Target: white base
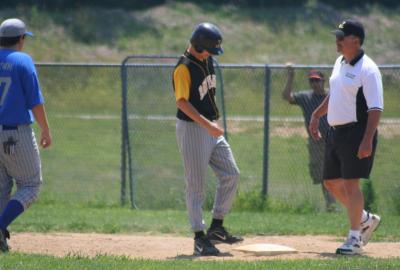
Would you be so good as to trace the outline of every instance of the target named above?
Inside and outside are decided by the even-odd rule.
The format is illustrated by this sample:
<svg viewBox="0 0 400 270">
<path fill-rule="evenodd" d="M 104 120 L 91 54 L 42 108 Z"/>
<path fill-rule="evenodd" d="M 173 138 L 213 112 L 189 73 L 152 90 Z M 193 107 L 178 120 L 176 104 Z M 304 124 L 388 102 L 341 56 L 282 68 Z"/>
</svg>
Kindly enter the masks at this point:
<svg viewBox="0 0 400 270">
<path fill-rule="evenodd" d="M 254 244 L 244 245 L 233 248 L 233 250 L 240 251 L 246 253 L 250 253 L 254 254 L 258 256 L 267 256 L 285 254 L 297 253 L 298 252 L 296 249 L 286 246 L 282 245 L 272 244 L 260 243 L 262 244 Z"/>
</svg>

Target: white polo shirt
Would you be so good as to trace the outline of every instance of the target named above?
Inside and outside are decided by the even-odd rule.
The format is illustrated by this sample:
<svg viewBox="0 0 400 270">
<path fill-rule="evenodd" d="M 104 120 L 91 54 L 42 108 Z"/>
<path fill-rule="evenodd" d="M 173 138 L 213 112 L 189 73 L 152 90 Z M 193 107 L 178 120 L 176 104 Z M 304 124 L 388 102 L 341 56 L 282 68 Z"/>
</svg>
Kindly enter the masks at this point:
<svg viewBox="0 0 400 270">
<path fill-rule="evenodd" d="M 378 110 L 383 111 L 383 91 L 381 74 L 376 64 L 363 52 L 349 63 L 346 63 L 343 56 L 338 57 L 335 63 L 330 79 L 330 93 L 327 118 L 330 126 L 341 125 L 354 122 L 366 122 L 368 118 L 368 112 L 371 110 Z"/>
</svg>

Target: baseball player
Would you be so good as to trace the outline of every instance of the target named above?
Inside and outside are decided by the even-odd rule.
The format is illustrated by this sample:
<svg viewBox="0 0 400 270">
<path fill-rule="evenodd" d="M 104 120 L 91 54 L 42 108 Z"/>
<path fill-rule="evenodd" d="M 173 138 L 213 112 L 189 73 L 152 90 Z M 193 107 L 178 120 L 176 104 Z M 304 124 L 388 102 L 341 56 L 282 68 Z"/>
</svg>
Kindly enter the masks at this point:
<svg viewBox="0 0 400 270">
<path fill-rule="evenodd" d="M 34 64 L 30 56 L 22 52 L 26 37 L 33 34 L 27 31 L 24 22 L 18 19 L 6 19 L 0 26 L 0 149 L 0 252 L 10 251 L 6 240 L 10 237 L 7 227 L 37 199 L 42 180 L 41 167 L 39 152 L 34 133 L 31 126 L 35 117 L 41 129 L 40 145 L 44 148 L 49 147 L 51 143 L 51 137 L 48 122 L 43 103 L 44 102 Z M 10 197 L 14 179 L 17 187 L 15 194 Z"/>
<path fill-rule="evenodd" d="M 317 70 L 313 69 L 309 71 L 308 76 L 309 85 L 312 90 L 302 91 L 292 94 L 292 88 L 294 76 L 294 68 L 288 63 L 288 78 L 281 96 L 291 104 L 297 105 L 301 108 L 303 112 L 305 125 L 308 133 L 308 128 L 312 112 L 320 105 L 326 96 L 327 92 L 324 87 L 325 79 L 323 73 Z M 335 211 L 335 199 L 325 187 L 323 184 L 323 179 L 322 175 L 324 155 L 324 149 L 325 147 L 324 140 L 314 140 L 309 133 L 308 136 L 309 166 L 309 171 L 314 184 L 320 184 L 322 188 L 322 192 L 325 200 L 327 211 Z M 321 118 L 319 127 L 323 138 L 325 138 L 329 127 L 326 117 Z"/>
<path fill-rule="evenodd" d="M 195 235 L 194 240 L 194 255 L 218 255 L 219 251 L 213 244 L 218 243 L 225 243 L 232 244 L 242 241 L 242 237 L 230 235 L 223 225 L 223 219 L 230 209 L 236 192 L 239 176 L 239 172 L 230 147 L 223 135 L 224 131 L 218 124 L 219 112 L 215 101 L 216 87 L 216 76 L 214 71 L 212 55 L 219 55 L 223 53 L 221 32 L 215 25 L 208 23 L 201 23 L 195 28 L 190 40 L 190 45 L 185 53 L 180 58 L 173 72 L 173 86 L 176 98 L 177 112 L 176 134 L 179 149 L 183 158 L 186 182 L 186 202 L 190 223 Z M 218 182 L 213 209 L 213 218 L 206 235 L 202 210 L 204 195 L 204 189 L 208 165 L 213 169 L 218 179 Z"/>
</svg>

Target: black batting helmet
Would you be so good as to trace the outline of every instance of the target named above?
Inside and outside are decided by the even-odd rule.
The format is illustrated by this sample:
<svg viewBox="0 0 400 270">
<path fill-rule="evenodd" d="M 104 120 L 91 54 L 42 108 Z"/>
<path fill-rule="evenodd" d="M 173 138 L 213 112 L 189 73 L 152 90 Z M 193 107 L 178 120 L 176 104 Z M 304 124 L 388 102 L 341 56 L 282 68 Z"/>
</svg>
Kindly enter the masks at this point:
<svg viewBox="0 0 400 270">
<path fill-rule="evenodd" d="M 197 26 L 193 32 L 191 37 L 190 42 L 197 52 L 201 52 L 205 50 L 211 54 L 216 55 L 220 55 L 224 52 L 221 46 L 222 39 L 222 35 L 218 27 L 210 23 L 202 23 Z"/>
</svg>

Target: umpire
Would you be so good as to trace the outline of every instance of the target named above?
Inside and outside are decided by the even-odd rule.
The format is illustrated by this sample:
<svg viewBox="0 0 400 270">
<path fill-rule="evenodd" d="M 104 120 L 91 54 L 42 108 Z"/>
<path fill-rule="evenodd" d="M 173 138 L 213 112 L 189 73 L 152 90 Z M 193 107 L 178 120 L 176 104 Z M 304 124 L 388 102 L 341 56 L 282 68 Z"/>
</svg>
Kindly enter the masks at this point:
<svg viewBox="0 0 400 270">
<path fill-rule="evenodd" d="M 9 249 L 7 241 L 9 234 L 7 227 L 37 199 L 42 180 L 40 156 L 34 133 L 30 125 L 34 120 L 33 115 L 41 128 L 40 145 L 45 148 L 51 145 L 51 138 L 47 119 L 44 107 L 44 100 L 41 92 L 35 67 L 32 58 L 27 54 L 22 52 L 26 36 L 32 36 L 31 32 L 27 32 L 24 22 L 18 19 L 7 19 L 0 26 L 0 143 L 0 252 L 7 252 Z M 15 193 L 11 196 L 14 178 L 17 188 Z"/>
<path fill-rule="evenodd" d="M 336 36 L 337 51 L 342 54 L 335 62 L 330 79 L 330 93 L 320 106 L 314 111 L 310 123 L 310 132 L 315 139 L 319 139 L 318 123 L 320 118 L 327 113 L 327 117 L 330 128 L 326 142 L 324 169 L 324 183 L 328 190 L 346 207 L 351 227 L 346 241 L 336 250 L 337 254 L 353 255 L 362 253 L 362 246 L 367 244 L 373 231 L 379 226 L 380 216 L 363 211 L 364 201 L 363 195 L 360 190 L 359 183 L 360 178 L 369 178 L 373 163 L 377 142 L 377 129 L 383 107 L 383 91 L 381 75 L 377 65 L 364 52 L 362 48 L 365 36 L 363 24 L 355 20 L 345 20 L 333 32 Z"/>
</svg>

